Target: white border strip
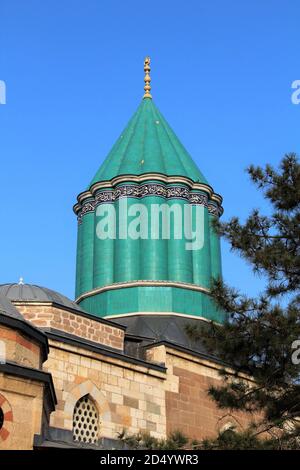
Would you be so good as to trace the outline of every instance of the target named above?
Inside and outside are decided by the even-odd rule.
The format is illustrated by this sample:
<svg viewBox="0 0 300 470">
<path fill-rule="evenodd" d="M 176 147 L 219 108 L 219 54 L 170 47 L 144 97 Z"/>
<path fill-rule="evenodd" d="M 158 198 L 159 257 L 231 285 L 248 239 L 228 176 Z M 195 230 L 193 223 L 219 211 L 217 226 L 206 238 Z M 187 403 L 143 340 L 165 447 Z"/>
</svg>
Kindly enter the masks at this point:
<svg viewBox="0 0 300 470">
<path fill-rule="evenodd" d="M 210 319 L 200 316 L 188 314 L 183 314 L 175 312 L 135 312 L 131 313 L 119 314 L 112 315 L 108 315 L 102 318 L 109 319 L 113 319 L 125 317 L 139 316 L 144 315 L 150 316 L 154 315 L 165 316 L 171 316 L 169 315 L 193 319 L 201 320 L 209 323 L 213 321 L 215 323 L 219 325 L 221 325 L 221 323 L 215 321 L 211 319 Z"/>
<path fill-rule="evenodd" d="M 98 288 L 92 290 L 82 294 L 75 300 L 77 304 L 78 303 L 88 297 L 105 292 L 109 290 L 114 290 L 126 288 L 137 287 L 174 287 L 196 291 L 208 294 L 210 294 L 210 290 L 204 287 L 193 284 L 185 283 L 181 282 L 167 281 L 159 281 L 143 280 L 141 281 L 132 281 L 120 283 L 116 283 Z"/>
</svg>

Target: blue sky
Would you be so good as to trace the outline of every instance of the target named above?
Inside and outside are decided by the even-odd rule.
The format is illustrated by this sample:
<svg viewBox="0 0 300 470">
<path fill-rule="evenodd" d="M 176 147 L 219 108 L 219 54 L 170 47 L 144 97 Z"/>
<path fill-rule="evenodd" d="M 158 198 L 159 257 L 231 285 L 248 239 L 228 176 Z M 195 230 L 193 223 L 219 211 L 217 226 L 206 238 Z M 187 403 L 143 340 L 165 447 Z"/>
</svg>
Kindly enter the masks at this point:
<svg viewBox="0 0 300 470">
<path fill-rule="evenodd" d="M 300 107 L 291 103 L 291 83 L 300 78 L 299 28 L 300 4 L 297 0 L 211 1 L 189 0 L 185 2 L 174 0 L 143 2 L 135 0 L 0 0 L 0 79 L 5 81 L 7 89 L 7 104 L 0 105 L 1 233 L 0 282 L 16 282 L 22 275 L 27 282 L 46 286 L 74 297 L 76 238 L 77 224 L 72 209 L 77 194 L 85 188 L 140 102 L 143 92 L 143 59 L 148 53 L 152 59 L 152 93 L 155 102 L 214 188 L 224 196 L 225 219 L 237 215 L 244 219 L 253 206 L 268 211 L 264 200 L 248 180 L 244 170 L 250 163 L 277 165 L 284 153 L 291 151 L 299 152 Z M 253 294 L 263 288 L 263 280 L 254 277 L 249 267 L 223 244 L 223 269 L 225 279 L 243 291 Z"/>
</svg>

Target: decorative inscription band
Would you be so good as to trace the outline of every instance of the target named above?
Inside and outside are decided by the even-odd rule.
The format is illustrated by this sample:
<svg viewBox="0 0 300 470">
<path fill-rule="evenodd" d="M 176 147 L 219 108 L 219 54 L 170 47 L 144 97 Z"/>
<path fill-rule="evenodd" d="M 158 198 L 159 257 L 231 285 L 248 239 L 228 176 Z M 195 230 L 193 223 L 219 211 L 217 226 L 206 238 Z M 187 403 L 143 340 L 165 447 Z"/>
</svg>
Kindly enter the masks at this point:
<svg viewBox="0 0 300 470">
<path fill-rule="evenodd" d="M 165 186 L 155 183 L 156 184 L 130 185 L 124 185 L 112 190 L 105 190 L 97 192 L 94 200 L 89 200 L 84 203 L 80 212 L 79 211 L 78 219 L 80 220 L 85 213 L 93 212 L 99 204 L 112 203 L 120 198 L 125 197 L 135 198 L 138 199 L 151 196 L 161 197 L 167 199 L 182 199 L 187 201 L 193 205 L 201 205 L 208 208 L 208 211 L 213 215 L 218 216 L 222 214 L 222 209 L 215 204 L 208 202 L 208 198 L 206 194 L 192 192 L 187 188 L 180 186 L 174 186 L 167 188 Z"/>
</svg>

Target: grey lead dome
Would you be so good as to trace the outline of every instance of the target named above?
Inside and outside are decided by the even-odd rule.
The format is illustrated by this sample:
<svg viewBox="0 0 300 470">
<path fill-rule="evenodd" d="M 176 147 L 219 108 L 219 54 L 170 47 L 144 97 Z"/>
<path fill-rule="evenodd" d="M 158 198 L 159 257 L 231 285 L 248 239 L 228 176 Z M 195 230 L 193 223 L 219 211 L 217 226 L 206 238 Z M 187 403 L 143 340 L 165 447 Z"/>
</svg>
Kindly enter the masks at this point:
<svg viewBox="0 0 300 470">
<path fill-rule="evenodd" d="M 6 297 L 12 301 L 19 301 L 42 302 L 49 302 L 57 304 L 62 306 L 68 308 L 75 310 L 82 311 L 82 309 L 73 301 L 69 299 L 65 296 L 55 291 L 41 286 L 28 284 L 23 284 L 13 283 L 11 284 L 4 284 L 0 285 L 0 296 L 2 295 Z"/>
</svg>

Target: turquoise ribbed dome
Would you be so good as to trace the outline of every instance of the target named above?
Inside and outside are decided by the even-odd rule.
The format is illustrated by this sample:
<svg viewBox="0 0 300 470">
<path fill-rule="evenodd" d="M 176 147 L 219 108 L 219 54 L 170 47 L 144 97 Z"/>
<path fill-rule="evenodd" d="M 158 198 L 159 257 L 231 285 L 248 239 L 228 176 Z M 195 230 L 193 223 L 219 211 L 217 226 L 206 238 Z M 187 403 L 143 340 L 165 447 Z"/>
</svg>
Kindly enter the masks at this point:
<svg viewBox="0 0 300 470">
<path fill-rule="evenodd" d="M 91 185 L 97 182 L 111 179 L 117 175 L 131 174 L 136 175 L 155 172 L 167 175 L 178 175 L 190 178 L 194 181 L 207 184 L 207 181 L 196 165 L 167 122 L 151 99 L 144 99 L 113 147 L 91 182 Z"/>
<path fill-rule="evenodd" d="M 80 194 L 74 209 L 78 217 L 78 230 L 76 280 L 76 297 L 80 307 L 94 315 L 107 317 L 149 312 L 154 313 L 189 315 L 221 321 L 225 317 L 214 304 L 209 293 L 211 279 L 221 276 L 221 262 L 219 238 L 213 228 L 212 220 L 222 213 L 222 198 L 215 193 L 190 156 L 151 99 L 147 97 L 142 102 L 92 180 L 87 190 Z M 186 248 L 186 235 L 179 237 L 175 219 L 170 215 L 170 238 L 162 236 L 161 216 L 156 219 L 152 212 L 154 207 L 161 207 L 170 214 L 174 210 L 184 215 L 187 205 L 190 212 L 187 224 L 203 238 L 200 247 L 192 251 Z M 136 210 L 136 202 L 142 203 L 148 217 L 147 235 L 131 237 L 126 233 L 131 219 L 127 217 L 127 210 Z M 114 237 L 99 236 L 98 229 L 102 210 L 107 211 L 106 204 L 115 214 L 116 233 Z M 156 220 L 154 232 L 148 227 Z M 180 220 L 179 227 L 184 228 L 184 223 Z M 122 205 L 126 199 L 127 208 Z M 195 222 L 201 220 L 201 227 Z"/>
</svg>

